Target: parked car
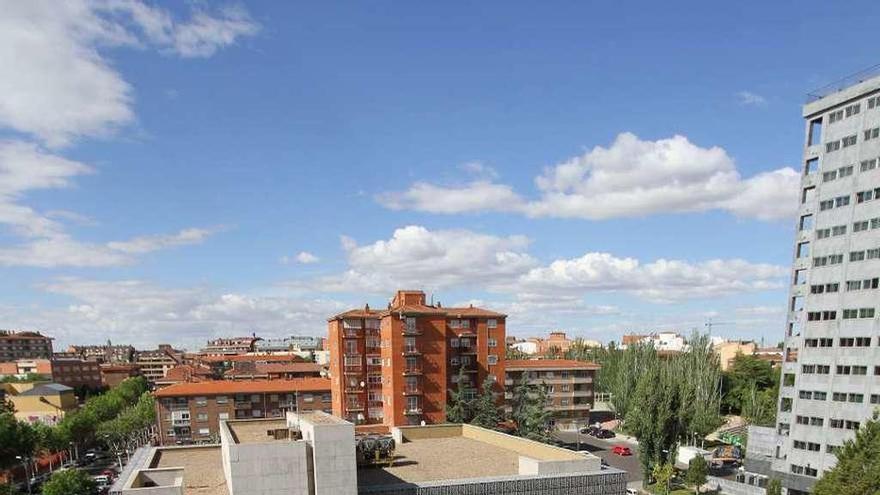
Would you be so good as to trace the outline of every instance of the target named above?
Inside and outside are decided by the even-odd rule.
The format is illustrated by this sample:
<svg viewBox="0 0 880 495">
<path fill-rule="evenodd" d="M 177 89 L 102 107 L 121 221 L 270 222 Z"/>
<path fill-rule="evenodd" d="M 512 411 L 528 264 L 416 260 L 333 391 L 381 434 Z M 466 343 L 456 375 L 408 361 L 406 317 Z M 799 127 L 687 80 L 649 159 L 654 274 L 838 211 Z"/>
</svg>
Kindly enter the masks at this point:
<svg viewBox="0 0 880 495">
<path fill-rule="evenodd" d="M 632 452 L 630 448 L 626 446 L 622 445 L 615 445 L 612 450 L 613 453 L 617 455 L 624 456 L 628 456 L 632 455 Z"/>
<path fill-rule="evenodd" d="M 614 432 L 610 430 L 606 429 L 601 429 L 601 428 L 597 430 L 593 436 L 600 439 L 604 439 L 613 438 L 616 436 Z"/>
</svg>

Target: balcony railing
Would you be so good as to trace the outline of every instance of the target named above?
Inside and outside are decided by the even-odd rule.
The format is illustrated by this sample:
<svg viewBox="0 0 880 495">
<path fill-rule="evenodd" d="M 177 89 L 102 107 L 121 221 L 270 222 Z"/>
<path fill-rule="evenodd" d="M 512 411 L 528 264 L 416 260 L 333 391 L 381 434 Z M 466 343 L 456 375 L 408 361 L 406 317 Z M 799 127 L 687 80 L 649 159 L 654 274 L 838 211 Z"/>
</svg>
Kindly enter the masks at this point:
<svg viewBox="0 0 880 495">
<path fill-rule="evenodd" d="M 344 370 L 342 371 L 346 374 L 360 374 L 362 371 L 362 366 L 360 365 L 344 365 Z"/>
<path fill-rule="evenodd" d="M 559 404 L 547 404 L 544 409 L 556 411 L 575 410 L 592 410 L 592 404 L 585 404 L 579 403 L 581 404 L 557 405 Z"/>
<path fill-rule="evenodd" d="M 404 327 L 402 331 L 403 335 L 411 336 L 415 336 L 422 335 L 422 331 L 417 328 L 410 328 Z"/>
<path fill-rule="evenodd" d="M 407 408 L 404 410 L 404 414 L 407 415 L 421 415 L 422 413 L 422 409 L 423 408 L 420 407 L 416 408 Z"/>
<path fill-rule="evenodd" d="M 421 387 L 406 387 L 404 390 L 403 394 L 406 395 L 421 395 L 422 391 Z"/>
<path fill-rule="evenodd" d="M 346 386 L 345 388 L 345 392 L 348 393 L 362 393 L 366 390 L 358 386 Z"/>
<path fill-rule="evenodd" d="M 353 329 L 345 329 L 343 332 L 343 336 L 346 338 L 355 338 L 359 337 L 359 335 L 357 331 Z"/>
<path fill-rule="evenodd" d="M 422 371 L 420 367 L 408 367 L 403 370 L 403 374 L 406 375 L 421 375 Z"/>
<path fill-rule="evenodd" d="M 175 419 L 177 420 L 172 420 L 172 426 L 175 427 L 189 427 L 191 423 L 189 419 L 185 420 Z"/>
<path fill-rule="evenodd" d="M 236 409 L 245 408 L 250 408 L 252 404 L 250 401 L 235 401 L 234 406 Z"/>
<path fill-rule="evenodd" d="M 364 405 L 359 403 L 358 404 L 350 403 L 351 404 L 346 404 L 346 409 L 351 412 L 364 411 Z"/>
</svg>

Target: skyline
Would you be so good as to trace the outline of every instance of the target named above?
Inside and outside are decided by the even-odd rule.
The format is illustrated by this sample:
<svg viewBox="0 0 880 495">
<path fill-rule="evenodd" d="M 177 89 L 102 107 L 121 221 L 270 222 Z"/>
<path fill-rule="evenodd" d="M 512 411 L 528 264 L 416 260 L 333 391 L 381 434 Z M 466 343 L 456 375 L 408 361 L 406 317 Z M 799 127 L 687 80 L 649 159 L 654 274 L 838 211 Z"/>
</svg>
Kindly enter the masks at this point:
<svg viewBox="0 0 880 495">
<path fill-rule="evenodd" d="M 861 41 L 871 27 L 868 4 L 832 15 L 846 17 L 828 26 L 805 4 L 764 6 L 758 20 L 741 8 L 692 3 L 683 15 L 652 5 L 638 7 L 565 5 L 551 12 L 492 2 L 477 6 L 382 4 L 363 6 L 240 4 L 148 4 L 130 0 L 112 3 L 2 2 L 7 16 L 0 21 L 0 61 L 13 70 L 0 77 L 0 327 L 41 330 L 61 344 L 115 341 L 142 346 L 167 342 L 193 347 L 212 337 L 255 332 L 262 337 L 326 334 L 326 317 L 355 306 L 383 307 L 396 289 L 422 289 L 447 305 L 474 303 L 509 314 L 509 334 L 520 337 L 561 329 L 573 337 L 618 341 L 622 333 L 674 329 L 686 334 L 712 319 L 723 336 L 778 342 L 784 336 L 785 310 L 803 135 L 800 110 L 806 92 L 877 62 Z M 816 32 L 839 40 L 833 47 L 814 42 Z M 592 18 L 621 20 L 619 26 L 588 22 Z"/>
</svg>

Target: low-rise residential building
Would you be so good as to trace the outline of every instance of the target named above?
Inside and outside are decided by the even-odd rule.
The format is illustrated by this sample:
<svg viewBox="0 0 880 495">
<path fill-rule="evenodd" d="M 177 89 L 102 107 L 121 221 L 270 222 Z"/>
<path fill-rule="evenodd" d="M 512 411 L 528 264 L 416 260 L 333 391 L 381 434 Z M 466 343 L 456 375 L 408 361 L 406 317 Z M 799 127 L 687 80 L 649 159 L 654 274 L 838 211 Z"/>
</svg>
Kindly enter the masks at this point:
<svg viewBox="0 0 880 495">
<path fill-rule="evenodd" d="M 321 377 L 324 372 L 324 367 L 315 363 L 263 363 L 241 362 L 235 364 L 232 369 L 228 370 L 223 374 L 223 378 L 229 380 L 277 379 L 289 379 L 317 377 Z"/>
<path fill-rule="evenodd" d="M 141 373 L 149 382 L 153 383 L 157 380 L 163 379 L 169 370 L 181 364 L 184 352 L 173 349 L 172 345 L 164 344 L 160 344 L 156 350 L 142 351 L 137 351 L 136 364 L 140 369 Z"/>
<path fill-rule="evenodd" d="M 590 413 L 594 405 L 594 384 L 596 372 L 600 367 L 596 364 L 573 360 L 555 359 L 535 359 L 531 360 L 508 360 L 506 365 L 505 394 L 508 410 L 517 385 L 524 377 L 530 385 L 543 386 L 548 395 L 547 409 L 552 411 L 554 425 L 561 429 L 577 429 L 590 423 Z"/>
<path fill-rule="evenodd" d="M 0 362 L 0 378 L 11 376 L 23 378 L 29 375 L 37 374 L 41 375 L 47 379 L 51 379 L 52 373 L 52 367 L 49 359 L 18 359 L 13 361 Z"/>
<path fill-rule="evenodd" d="M 21 359 L 51 359 L 53 355 L 52 342 L 52 338 L 33 331 L 22 331 L 0 330 L 0 361 L 11 361 Z"/>
<path fill-rule="evenodd" d="M 740 354 L 750 356 L 754 354 L 758 346 L 753 341 L 720 341 L 713 344 L 713 350 L 719 357 L 720 366 L 722 371 L 727 371 L 732 365 L 734 358 Z"/>
<path fill-rule="evenodd" d="M 64 358 L 51 360 L 51 376 L 53 381 L 70 387 L 79 388 L 81 387 L 96 390 L 103 388 L 100 366 L 98 361 L 76 358 Z"/>
<path fill-rule="evenodd" d="M 626 348 L 626 346 L 638 343 L 651 343 L 657 351 L 664 352 L 670 355 L 684 352 L 687 348 L 687 341 L 683 336 L 675 332 L 658 332 L 646 335 L 630 334 L 623 336 L 621 348 Z"/>
<path fill-rule="evenodd" d="M 157 379 L 153 382 L 159 388 L 178 383 L 191 382 L 201 382 L 216 379 L 217 377 L 211 368 L 205 365 L 197 364 L 182 364 L 170 369 L 163 378 Z"/>
<path fill-rule="evenodd" d="M 206 346 L 199 352 L 203 355 L 208 356 L 220 356 L 242 354 L 251 353 L 255 351 L 255 345 L 260 339 L 254 335 L 249 337 L 220 338 L 208 341 Z"/>
<path fill-rule="evenodd" d="M 32 423 L 40 422 L 51 425 L 57 424 L 67 413 L 77 409 L 78 403 L 73 388 L 56 383 L 48 382 L 40 383 L 8 383 L 2 384 L 5 391 L 5 396 L 7 400 L 11 401 L 15 410 L 15 418 Z"/>
<path fill-rule="evenodd" d="M 156 399 L 156 414 L 161 444 L 216 443 L 221 421 L 261 418 L 281 418 L 289 411 L 332 411 L 330 380 L 323 378 L 307 378 L 292 380 L 205 381 L 201 382 L 179 383 L 162 388 L 153 393 Z"/>
<path fill-rule="evenodd" d="M 260 353 L 287 352 L 298 351 L 318 351 L 324 349 L 324 339 L 320 337 L 310 336 L 292 336 L 287 338 L 275 339 L 262 339 L 257 341 L 254 346 L 255 352 Z"/>
<path fill-rule="evenodd" d="M 67 349 L 66 354 L 83 358 L 96 360 L 105 363 L 132 363 L 135 359 L 136 351 L 134 347 L 130 345 L 115 345 L 109 341 L 105 345 L 70 345 Z"/>
<path fill-rule="evenodd" d="M 121 363 L 117 364 L 104 364 L 100 365 L 101 380 L 104 387 L 111 388 L 116 387 L 126 379 L 142 375 L 140 367 L 136 364 L 128 364 Z"/>
</svg>

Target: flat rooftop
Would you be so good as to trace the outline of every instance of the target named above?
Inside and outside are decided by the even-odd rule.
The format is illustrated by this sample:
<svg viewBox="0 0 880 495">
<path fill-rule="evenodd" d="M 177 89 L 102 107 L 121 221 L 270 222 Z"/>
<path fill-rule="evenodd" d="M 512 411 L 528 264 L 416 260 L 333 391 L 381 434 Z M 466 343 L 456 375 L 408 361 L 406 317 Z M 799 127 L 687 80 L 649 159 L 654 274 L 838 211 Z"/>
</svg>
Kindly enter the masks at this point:
<svg viewBox="0 0 880 495">
<path fill-rule="evenodd" d="M 150 468 L 161 468 L 180 467 L 184 468 L 184 495 L 229 495 L 223 471 L 220 446 L 215 447 L 173 448 L 165 448 L 157 450 L 156 454 L 151 463 Z"/>
<path fill-rule="evenodd" d="M 269 432 L 279 429 L 287 429 L 288 425 L 286 419 L 279 419 L 277 420 L 261 420 L 229 421 L 226 423 L 238 444 L 259 443 L 265 443 L 275 441 L 274 437 L 269 435 Z"/>
<path fill-rule="evenodd" d="M 390 466 L 358 467 L 358 486 L 374 486 L 416 482 L 501 476 L 513 476 L 518 474 L 518 460 L 521 453 L 481 441 L 460 436 L 442 438 L 416 439 L 396 446 L 394 463 Z"/>
</svg>

